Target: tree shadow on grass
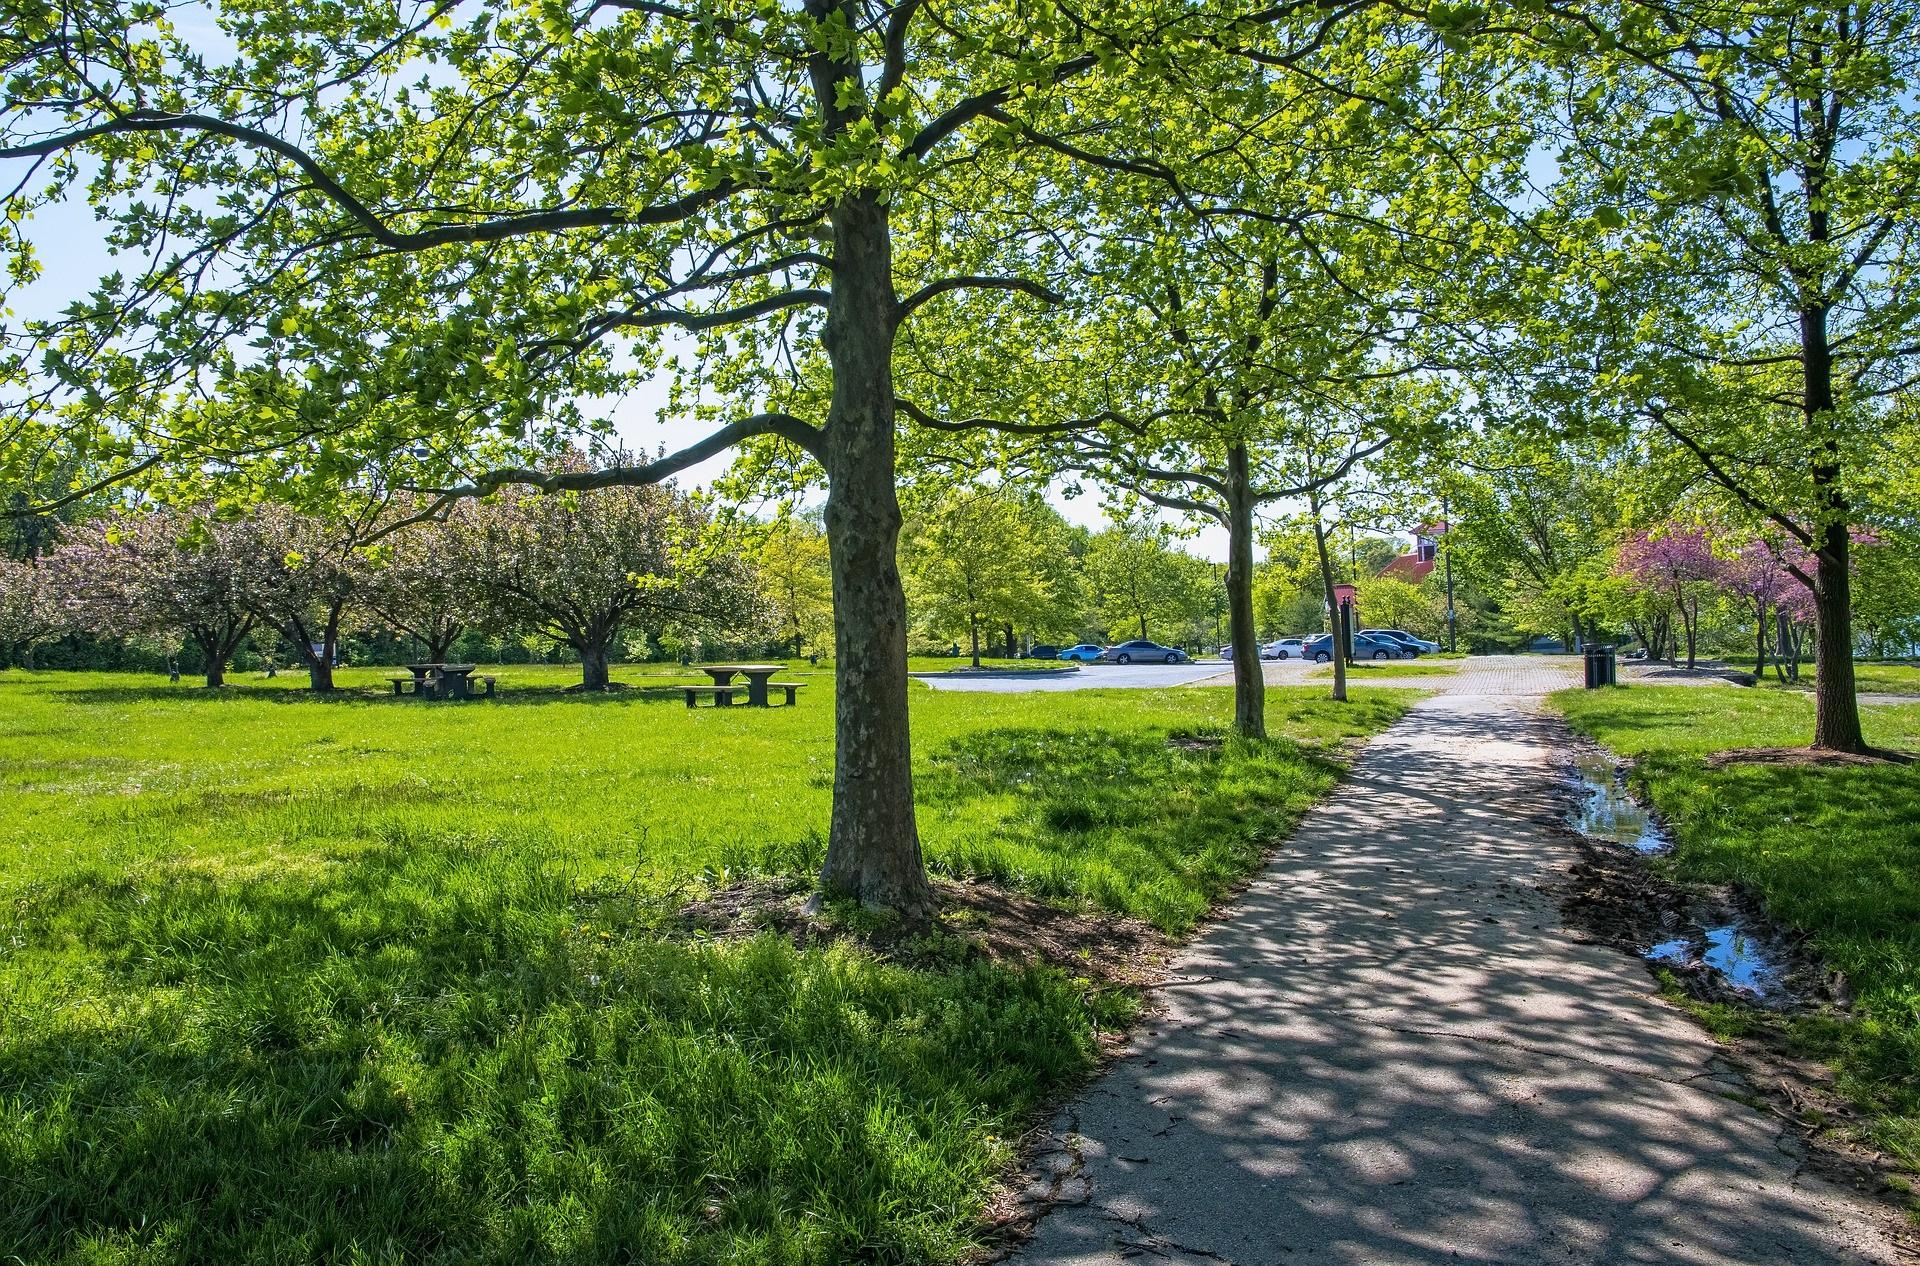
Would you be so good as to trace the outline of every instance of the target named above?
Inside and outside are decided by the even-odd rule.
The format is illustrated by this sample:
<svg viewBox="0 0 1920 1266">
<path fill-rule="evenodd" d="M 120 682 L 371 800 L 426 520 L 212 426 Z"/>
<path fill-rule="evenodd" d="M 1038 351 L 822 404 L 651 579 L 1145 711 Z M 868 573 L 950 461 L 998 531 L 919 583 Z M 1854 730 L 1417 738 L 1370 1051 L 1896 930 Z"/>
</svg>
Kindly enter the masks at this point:
<svg viewBox="0 0 1920 1266">
<path fill-rule="evenodd" d="M 848 947 L 800 951 L 776 935 L 724 946 L 655 935 L 664 906 L 653 894 L 615 883 L 585 888 L 553 861 L 509 848 L 384 850 L 347 859 L 319 876 L 227 883 L 184 873 L 105 883 L 75 879 L 26 893 L 3 917 L 16 952 L 2 969 L 12 1003 L 0 1037 L 1 1243 L 29 1261 L 95 1254 L 133 1261 L 444 1260 L 480 1261 L 943 1260 L 957 1257 L 1007 1138 L 1040 1099 L 1088 1071 L 1096 1055 L 1089 998 L 1057 972 L 980 963 L 932 973 L 881 962 Z"/>
<path fill-rule="evenodd" d="M 586 691 L 557 686 L 518 686 L 499 689 L 493 697 L 464 700 L 427 700 L 408 695 L 395 696 L 388 687 L 346 686 L 325 693 L 303 688 L 229 686 L 215 689 L 182 685 L 106 687 L 83 687 L 59 691 L 62 700 L 83 704 L 126 705 L 158 702 L 213 706 L 252 702 L 307 705 L 442 708 L 545 705 L 570 702 L 601 705 L 685 703 L 680 687 L 648 684 L 608 692 Z"/>
</svg>

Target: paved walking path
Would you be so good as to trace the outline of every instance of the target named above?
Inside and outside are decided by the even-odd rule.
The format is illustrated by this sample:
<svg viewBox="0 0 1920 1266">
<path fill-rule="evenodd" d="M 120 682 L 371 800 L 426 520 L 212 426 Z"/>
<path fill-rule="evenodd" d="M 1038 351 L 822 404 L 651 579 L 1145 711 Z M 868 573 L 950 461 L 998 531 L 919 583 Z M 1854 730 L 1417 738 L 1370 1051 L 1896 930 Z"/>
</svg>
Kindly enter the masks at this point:
<svg viewBox="0 0 1920 1266">
<path fill-rule="evenodd" d="M 1553 828 L 1549 727 L 1525 695 L 1565 682 L 1473 675 L 1420 705 L 1368 748 L 1351 781 L 1313 812 L 1226 919 L 1184 954 L 1153 1018 L 1125 1058 L 1055 1122 L 1035 1189 L 1051 1188 L 1057 1204 L 1014 1260 L 1027 1266 L 1128 1262 L 1194 1265 L 1683 1263 L 1692 1266 L 1899 1261 L 1847 1195 L 1800 1172 L 1797 1142 L 1779 1120 L 1724 1096 L 1738 1089 L 1704 1034 L 1654 995 L 1644 967 L 1612 949 L 1576 943 L 1536 885 L 1571 855 Z"/>
</svg>

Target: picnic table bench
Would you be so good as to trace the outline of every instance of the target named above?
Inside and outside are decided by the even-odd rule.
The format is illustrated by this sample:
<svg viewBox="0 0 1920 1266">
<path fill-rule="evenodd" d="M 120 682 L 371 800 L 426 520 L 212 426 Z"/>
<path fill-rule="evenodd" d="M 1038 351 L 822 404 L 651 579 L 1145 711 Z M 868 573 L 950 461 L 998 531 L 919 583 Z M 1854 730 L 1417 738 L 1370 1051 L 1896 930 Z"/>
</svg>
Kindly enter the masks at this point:
<svg viewBox="0 0 1920 1266">
<path fill-rule="evenodd" d="M 433 664 L 408 664 L 409 676 L 389 676 L 395 697 L 408 694 L 430 699 L 457 699 L 490 698 L 495 694 L 496 678 L 484 675 L 474 678 L 475 665 Z M 483 688 L 478 694 L 475 690 L 476 680 Z"/>
<path fill-rule="evenodd" d="M 782 664 L 748 664 L 743 665 L 701 665 L 702 670 L 711 678 L 712 685 L 690 685 L 682 687 L 688 707 L 696 707 L 700 696 L 711 695 L 715 706 L 732 706 L 736 695 L 744 692 L 747 706 L 771 707 L 770 690 L 784 690 L 786 707 L 796 703 L 797 692 L 805 683 L 773 682 L 771 677 L 787 668 Z M 745 677 L 744 685 L 737 685 L 732 681 L 735 676 Z"/>
</svg>

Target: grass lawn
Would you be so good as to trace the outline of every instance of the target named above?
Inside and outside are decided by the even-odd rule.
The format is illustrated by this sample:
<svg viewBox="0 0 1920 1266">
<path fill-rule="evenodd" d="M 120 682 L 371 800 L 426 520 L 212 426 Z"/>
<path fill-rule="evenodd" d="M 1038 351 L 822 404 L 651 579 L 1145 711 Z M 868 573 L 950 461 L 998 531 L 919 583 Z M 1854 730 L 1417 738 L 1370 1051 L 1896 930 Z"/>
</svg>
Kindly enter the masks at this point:
<svg viewBox="0 0 1920 1266">
<path fill-rule="evenodd" d="M 885 959 L 848 940 L 800 950 L 778 935 L 716 940 L 679 932 L 678 909 L 716 884 L 748 875 L 809 873 L 821 860 L 832 772 L 830 674 L 817 673 L 795 709 L 690 709 L 664 693 L 562 694 L 577 669 L 506 666 L 496 701 L 441 705 L 384 697 L 386 669 L 347 669 L 343 698 L 313 698 L 294 675 L 213 692 L 130 676 L 0 673 L 0 1186 L 0 1254 L 24 1262 L 942 1262 L 976 1245 L 982 1210 L 1034 1113 L 1096 1067 L 1099 1033 L 1128 1023 L 1135 1000 L 1056 967 L 940 955 L 948 933 L 911 959 Z M 1170 736 L 1223 734 L 1232 699 L 1220 688 L 1009 695 L 913 691 L 918 794 L 929 862 L 939 872 L 994 877 L 1048 899 L 1133 914 L 1185 932 L 1337 778 L 1340 744 L 1386 725 L 1406 704 L 1391 691 L 1362 692 L 1344 708 L 1308 690 L 1270 691 L 1271 742 L 1169 743 Z"/>
<path fill-rule="evenodd" d="M 1920 765 L 1804 767 L 1737 763 L 1714 769 L 1704 759 L 1720 749 L 1804 745 L 1812 734 L 1810 700 L 1790 692 L 1678 687 L 1636 687 L 1625 690 L 1564 692 L 1552 697 L 1575 728 L 1635 761 L 1633 780 L 1670 823 L 1677 847 L 1666 863 L 1679 877 L 1740 885 L 1757 896 L 1779 923 L 1808 935 L 1828 964 L 1845 972 L 1856 998 L 1851 1020 L 1795 1020 L 1789 1027 L 1800 1045 L 1833 1062 L 1842 1090 L 1869 1112 L 1875 1141 L 1909 1165 L 1920 1168 Z M 1920 704 L 1865 709 L 1869 742 L 1920 751 Z"/>
<path fill-rule="evenodd" d="M 1856 688 L 1862 693 L 1878 693 L 1920 695 L 1920 665 L 1905 663 L 1855 663 Z M 1779 681 L 1770 664 L 1761 683 L 1771 687 L 1812 691 L 1816 678 L 1812 663 L 1802 663 L 1798 680 L 1793 682 Z"/>
</svg>

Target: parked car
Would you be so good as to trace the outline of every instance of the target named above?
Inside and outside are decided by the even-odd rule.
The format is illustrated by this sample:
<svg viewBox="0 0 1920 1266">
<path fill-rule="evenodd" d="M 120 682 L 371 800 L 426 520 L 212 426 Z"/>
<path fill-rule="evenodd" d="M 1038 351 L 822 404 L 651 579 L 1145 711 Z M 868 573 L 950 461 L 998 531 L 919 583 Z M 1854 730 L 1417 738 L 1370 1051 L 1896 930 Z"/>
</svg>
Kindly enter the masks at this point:
<svg viewBox="0 0 1920 1266">
<path fill-rule="evenodd" d="M 1057 658 L 1064 661 L 1090 663 L 1097 662 L 1102 657 L 1103 647 L 1092 644 L 1079 644 L 1058 652 Z"/>
<path fill-rule="evenodd" d="M 1441 648 L 1438 643 L 1417 637 L 1396 629 L 1368 629 L 1361 631 L 1367 635 L 1390 639 L 1414 650 L 1418 653 L 1434 654 L 1439 652 Z"/>
<path fill-rule="evenodd" d="M 1303 647 L 1305 639 L 1297 637 L 1276 640 L 1267 644 L 1262 650 L 1263 658 L 1282 660 L 1304 657 Z"/>
<path fill-rule="evenodd" d="M 1128 664 L 1136 661 L 1147 662 L 1163 662 L 1169 664 L 1189 662 L 1191 658 L 1183 651 L 1144 639 L 1135 639 L 1106 648 L 1100 655 L 1101 660 L 1121 664 Z"/>
<path fill-rule="evenodd" d="M 1044 659 L 1053 660 L 1061 658 L 1063 648 L 1057 645 L 1045 644 L 1035 644 L 1028 649 L 1025 657 L 1031 659 Z"/>
<path fill-rule="evenodd" d="M 1357 633 L 1354 637 L 1354 654 L 1356 659 L 1386 660 L 1417 657 L 1418 652 L 1390 639 L 1367 633 Z M 1335 646 L 1332 634 L 1322 634 L 1305 643 L 1303 656 L 1319 663 L 1331 662 Z"/>
<path fill-rule="evenodd" d="M 1281 643 L 1276 641 L 1262 644 L 1258 647 L 1259 658 L 1266 660 L 1285 659 L 1287 655 L 1277 650 Z M 1233 656 L 1233 646 L 1229 644 L 1220 648 L 1218 653 L 1220 658 L 1224 660 L 1231 660 Z M 1297 655 L 1297 647 L 1293 653 Z"/>
</svg>

